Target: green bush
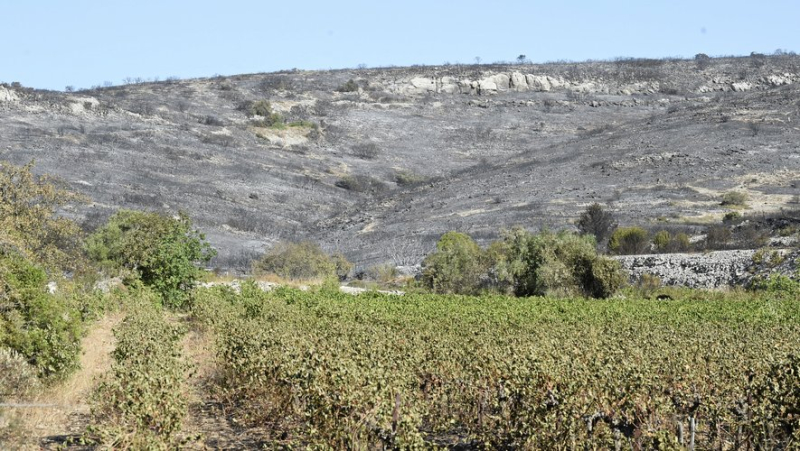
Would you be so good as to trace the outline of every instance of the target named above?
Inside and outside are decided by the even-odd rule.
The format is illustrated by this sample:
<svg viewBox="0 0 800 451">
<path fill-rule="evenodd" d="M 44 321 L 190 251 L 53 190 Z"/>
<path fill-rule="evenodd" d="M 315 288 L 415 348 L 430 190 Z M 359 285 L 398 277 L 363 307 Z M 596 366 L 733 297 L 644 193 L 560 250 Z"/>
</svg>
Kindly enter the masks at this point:
<svg viewBox="0 0 800 451">
<path fill-rule="evenodd" d="M 671 246 L 671 250 L 675 252 L 685 252 L 691 249 L 691 243 L 689 237 L 686 233 L 681 232 L 675 235 L 672 240 Z"/>
<path fill-rule="evenodd" d="M 665 252 L 669 250 L 670 245 L 672 241 L 672 238 L 669 232 L 664 230 L 660 230 L 654 235 L 652 240 L 653 246 L 656 252 Z"/>
<path fill-rule="evenodd" d="M 22 355 L 31 364 L 35 367 L 40 377 L 49 378 L 59 378 L 77 369 L 80 352 L 80 342 L 83 331 L 82 313 L 72 306 L 66 298 L 49 294 L 46 287 L 47 281 L 46 272 L 42 268 L 19 255 L 6 251 L 0 250 L 0 348 L 7 347 Z"/>
<path fill-rule="evenodd" d="M 481 286 L 481 277 L 485 274 L 487 269 L 482 249 L 468 235 L 452 231 L 444 234 L 437 243 L 435 251 L 424 259 L 422 281 L 424 285 L 436 293 L 455 294 L 477 294 Z"/>
<path fill-rule="evenodd" d="M 424 182 L 425 178 L 410 171 L 404 170 L 397 170 L 394 175 L 394 180 L 397 185 L 403 186 L 412 185 L 418 183 Z"/>
<path fill-rule="evenodd" d="M 639 227 L 620 227 L 613 232 L 610 238 L 608 247 L 611 252 L 620 255 L 626 255 L 641 254 L 646 252 L 649 244 L 647 231 Z"/>
<path fill-rule="evenodd" d="M 609 297 L 627 280 L 619 265 L 603 257 L 598 256 L 596 252 L 596 243 L 591 235 L 582 236 L 567 232 L 554 233 L 547 231 L 534 235 L 520 228 L 515 228 L 504 233 L 500 244 L 490 248 L 490 255 L 493 255 L 492 270 L 498 281 L 510 284 L 515 294 L 519 296 L 544 295 L 551 294 L 566 296 L 571 295 L 585 295 L 595 297 Z"/>
<path fill-rule="evenodd" d="M 216 254 L 198 230 L 192 230 L 189 218 L 183 213 L 174 218 L 156 213 L 122 210 L 113 215 L 106 225 L 90 236 L 87 241 L 87 248 L 90 256 L 96 261 L 108 267 L 126 271 L 157 291 L 165 304 L 175 307 L 183 307 L 188 300 L 188 291 L 201 276 L 203 271 L 196 265 L 207 262 Z"/>
<path fill-rule="evenodd" d="M 286 242 L 279 243 L 271 249 L 260 259 L 253 263 L 253 272 L 257 274 L 273 274 L 285 279 L 294 280 L 305 280 L 335 278 L 341 279 L 345 278 L 352 268 L 352 264 L 341 254 L 336 254 L 332 257 L 325 253 L 318 244 L 306 241 L 298 243 Z"/>
</svg>

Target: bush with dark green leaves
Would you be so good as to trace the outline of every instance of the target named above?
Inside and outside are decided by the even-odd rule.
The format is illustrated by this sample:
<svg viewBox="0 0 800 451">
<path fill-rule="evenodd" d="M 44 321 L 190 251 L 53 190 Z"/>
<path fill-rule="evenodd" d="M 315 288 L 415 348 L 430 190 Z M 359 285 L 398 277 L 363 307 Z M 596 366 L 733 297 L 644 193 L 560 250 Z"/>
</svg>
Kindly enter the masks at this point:
<svg viewBox="0 0 800 451">
<path fill-rule="evenodd" d="M 620 255 L 629 255 L 645 253 L 648 249 L 649 245 L 648 232 L 642 228 L 633 226 L 635 227 L 621 227 L 616 229 L 610 236 L 608 248 L 612 253 Z"/>
<path fill-rule="evenodd" d="M 268 251 L 263 257 L 253 263 L 253 272 L 257 274 L 273 274 L 285 279 L 294 280 L 307 280 L 336 278 L 340 280 L 346 278 L 352 268 L 352 264 L 341 253 L 330 256 L 323 251 L 318 244 L 306 241 L 297 243 L 289 242 L 281 242 Z"/>
<path fill-rule="evenodd" d="M 549 231 L 533 234 L 521 228 L 517 227 L 503 233 L 501 240 L 493 242 L 485 252 L 467 235 L 455 232 L 448 232 L 438 241 L 436 251 L 425 259 L 422 279 L 425 286 L 438 293 L 476 294 L 482 291 L 510 292 L 518 296 L 550 295 L 565 296 L 583 295 L 592 297 L 603 298 L 613 295 L 625 282 L 627 278 L 618 262 L 597 255 L 594 238 L 588 235 L 583 236 L 567 232 L 554 233 Z"/>
<path fill-rule="evenodd" d="M 77 369 L 80 352 L 80 342 L 84 328 L 82 314 L 70 301 L 68 297 L 51 295 L 47 289 L 48 278 L 45 270 L 41 267 L 18 254 L 0 249 L 0 348 L 9 348 L 24 357 L 27 362 L 35 367 L 39 377 L 48 378 L 59 378 Z"/>
<path fill-rule="evenodd" d="M 111 217 L 106 225 L 90 236 L 87 241 L 87 248 L 90 256 L 96 261 L 107 267 L 125 271 L 131 276 L 138 279 L 158 292 L 167 306 L 183 307 L 188 300 L 188 291 L 200 277 L 203 272 L 198 265 L 209 261 L 216 253 L 205 240 L 205 236 L 197 230 L 193 230 L 190 219 L 183 212 L 175 218 L 152 212 L 122 210 Z"/>
<path fill-rule="evenodd" d="M 424 259 L 422 280 L 423 284 L 434 292 L 448 294 L 477 294 L 481 286 L 481 279 L 487 270 L 483 251 L 468 234 L 452 231 L 444 234 L 437 243 L 435 251 Z"/>
<path fill-rule="evenodd" d="M 498 256 L 492 264 L 498 280 L 508 282 L 517 296 L 546 295 L 582 295 L 603 298 L 613 295 L 625 282 L 627 278 L 619 263 L 610 259 L 597 255 L 594 238 L 587 235 L 582 236 L 564 231 L 556 234 L 547 230 L 534 235 L 519 227 L 503 233 L 502 241 L 495 248 L 494 255 Z"/>
</svg>

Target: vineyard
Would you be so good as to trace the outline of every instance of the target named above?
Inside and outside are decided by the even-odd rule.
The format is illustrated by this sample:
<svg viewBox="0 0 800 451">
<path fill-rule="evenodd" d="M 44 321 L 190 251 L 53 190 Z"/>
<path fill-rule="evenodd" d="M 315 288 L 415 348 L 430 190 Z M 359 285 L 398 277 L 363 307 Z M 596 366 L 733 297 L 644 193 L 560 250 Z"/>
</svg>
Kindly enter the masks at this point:
<svg viewBox="0 0 800 451">
<path fill-rule="evenodd" d="M 800 305 L 795 298 L 738 293 L 684 292 L 674 300 L 658 301 L 618 298 L 611 300 L 410 295 L 402 297 L 374 294 L 351 296 L 332 290 L 302 291 L 284 288 L 267 293 L 247 284 L 240 293 L 221 287 L 196 291 L 193 302 L 193 315 L 206 331 L 215 335 L 220 373 L 216 382 L 227 412 L 247 428 L 258 427 L 272 446 L 355 449 L 796 449 L 800 443 L 800 355 Z"/>
</svg>

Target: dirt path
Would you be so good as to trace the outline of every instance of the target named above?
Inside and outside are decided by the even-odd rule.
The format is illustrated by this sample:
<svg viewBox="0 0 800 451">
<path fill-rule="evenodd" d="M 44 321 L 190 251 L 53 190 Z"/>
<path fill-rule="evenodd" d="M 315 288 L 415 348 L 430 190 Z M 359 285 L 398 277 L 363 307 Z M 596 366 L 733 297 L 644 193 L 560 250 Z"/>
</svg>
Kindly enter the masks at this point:
<svg viewBox="0 0 800 451">
<path fill-rule="evenodd" d="M 109 370 L 112 362 L 111 353 L 115 347 L 115 339 L 112 331 L 122 319 L 124 315 L 117 313 L 105 317 L 93 324 L 88 334 L 82 341 L 82 354 L 80 358 L 80 369 L 61 384 L 51 387 L 32 399 L 18 400 L 17 403 L 28 407 L 15 408 L 10 415 L 19 431 L 19 442 L 11 445 L 16 449 L 55 449 L 66 440 L 82 433 L 88 423 L 88 419 L 90 412 L 89 399 L 98 376 Z"/>
</svg>

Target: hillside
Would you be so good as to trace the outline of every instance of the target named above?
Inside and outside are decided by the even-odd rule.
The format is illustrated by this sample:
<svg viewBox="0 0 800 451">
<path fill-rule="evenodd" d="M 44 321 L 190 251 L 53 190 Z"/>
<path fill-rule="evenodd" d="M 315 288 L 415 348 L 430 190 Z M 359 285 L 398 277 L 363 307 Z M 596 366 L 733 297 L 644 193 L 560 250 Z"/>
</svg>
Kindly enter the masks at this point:
<svg viewBox="0 0 800 451">
<path fill-rule="evenodd" d="M 34 90 L 14 84 L 0 86 L 0 159 L 19 164 L 35 159 L 37 172 L 55 174 L 91 199 L 91 204 L 71 213 L 92 227 L 120 207 L 176 212 L 185 209 L 221 253 L 213 265 L 224 268 L 243 267 L 252 256 L 278 240 L 312 239 L 331 250 L 340 250 L 361 266 L 385 262 L 416 264 L 445 230 L 461 230 L 481 240 L 492 239 L 500 228 L 520 224 L 529 227 L 569 228 L 582 208 L 593 202 L 608 204 L 623 224 L 650 225 L 700 232 L 728 211 L 719 204 L 722 194 L 735 190 L 748 194 L 749 214 L 797 208 L 800 179 L 800 57 L 753 55 L 749 57 L 687 60 L 624 60 L 608 62 L 391 68 L 308 72 L 301 71 L 129 84 L 67 93 Z M 279 117 L 267 114 L 264 100 Z"/>
</svg>

